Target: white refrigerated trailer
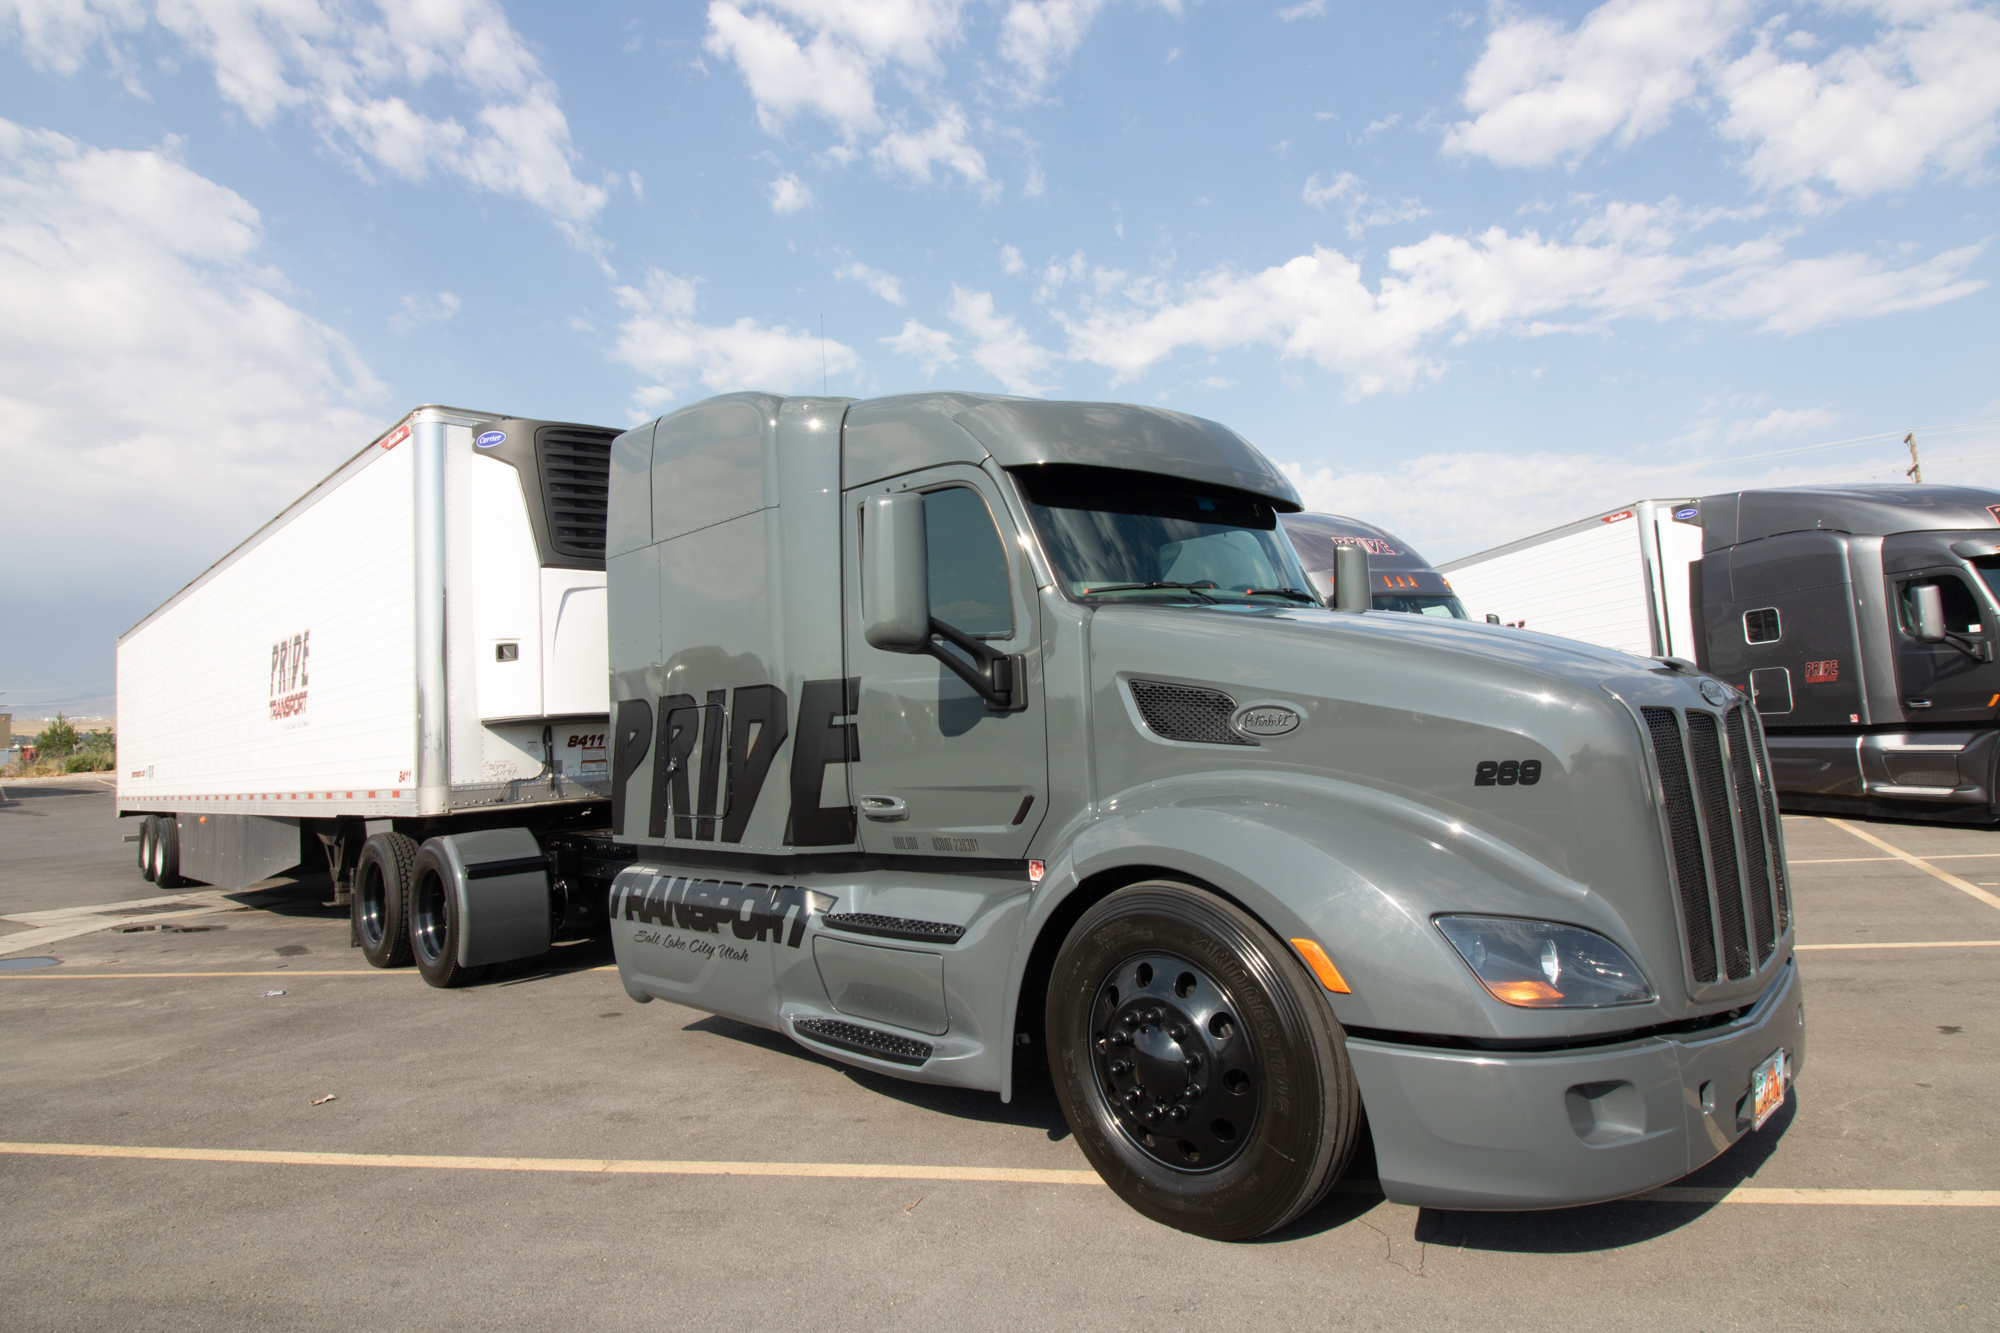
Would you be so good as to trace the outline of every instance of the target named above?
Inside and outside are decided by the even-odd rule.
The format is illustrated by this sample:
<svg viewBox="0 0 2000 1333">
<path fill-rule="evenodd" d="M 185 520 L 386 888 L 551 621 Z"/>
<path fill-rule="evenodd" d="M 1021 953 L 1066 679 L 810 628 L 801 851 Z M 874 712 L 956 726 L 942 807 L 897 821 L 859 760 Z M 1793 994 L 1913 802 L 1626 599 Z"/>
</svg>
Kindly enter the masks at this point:
<svg viewBox="0 0 2000 1333">
<path fill-rule="evenodd" d="M 601 820 L 609 790 L 607 632 L 603 541 L 611 430 L 430 405 L 413 410 L 118 640 L 118 810 L 142 817 L 141 870 L 169 889 L 188 879 L 236 889 L 325 853 L 340 895 L 371 820 L 422 839 L 537 808 L 543 826 Z"/>
<path fill-rule="evenodd" d="M 1695 622 L 1691 610 L 1688 568 L 1702 554 L 1702 529 L 1695 499 L 1644 499 L 1437 567 L 1474 619 L 1496 618 L 1501 622 L 1642 655 L 1695 659 Z"/>
</svg>

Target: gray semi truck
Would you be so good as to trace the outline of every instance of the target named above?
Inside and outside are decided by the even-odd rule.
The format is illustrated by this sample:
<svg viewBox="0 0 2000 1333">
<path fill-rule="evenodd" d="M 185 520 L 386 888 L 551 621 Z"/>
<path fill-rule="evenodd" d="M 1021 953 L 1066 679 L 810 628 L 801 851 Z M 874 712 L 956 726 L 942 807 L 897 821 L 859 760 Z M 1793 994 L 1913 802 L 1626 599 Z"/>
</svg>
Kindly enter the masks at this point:
<svg viewBox="0 0 2000 1333">
<path fill-rule="evenodd" d="M 1344 548 L 1359 548 L 1367 560 L 1349 562 L 1367 588 L 1350 609 L 1367 609 L 1462 619 L 1470 618 L 1447 579 L 1407 543 L 1382 528 L 1347 516 L 1318 513 L 1283 514 L 1279 521 L 1299 558 L 1311 589 L 1328 607 L 1339 607 L 1340 552 Z"/>
<path fill-rule="evenodd" d="M 370 823 L 354 877 L 355 930 L 371 964 L 417 962 L 432 985 L 455 986 L 607 914 L 623 989 L 777 1030 L 819 1056 L 886 1075 L 1013 1096 L 1017 1075 L 1045 1066 L 1082 1151 L 1116 1193 L 1149 1218 L 1213 1238 L 1255 1237 L 1302 1214 L 1333 1187 L 1365 1133 L 1390 1200 L 1451 1208 L 1544 1208 L 1626 1197 L 1693 1171 L 1773 1115 L 1804 1058 L 1803 1008 L 1781 830 L 1760 725 L 1745 696 L 1693 667 L 1445 617 L 1328 609 L 1280 525 L 1299 497 L 1269 459 L 1216 422 L 1146 407 L 929 393 L 867 401 L 741 393 L 701 402 L 616 436 L 603 486 L 609 670 L 608 777 L 578 796 Z M 421 435 L 418 483 L 487 432 L 471 421 L 464 436 Z M 329 690 L 316 637 L 312 689 Z"/>
<path fill-rule="evenodd" d="M 1767 729 L 1775 776 L 1787 808 L 1954 822 L 1988 823 L 2000 818 L 2000 665 L 1993 660 L 2000 610 L 2000 491 L 1931 484 L 1800 487 L 1710 495 L 1691 506 L 1702 533 L 1701 558 L 1690 565 L 1689 585 L 1699 665 L 1749 691 Z"/>
</svg>

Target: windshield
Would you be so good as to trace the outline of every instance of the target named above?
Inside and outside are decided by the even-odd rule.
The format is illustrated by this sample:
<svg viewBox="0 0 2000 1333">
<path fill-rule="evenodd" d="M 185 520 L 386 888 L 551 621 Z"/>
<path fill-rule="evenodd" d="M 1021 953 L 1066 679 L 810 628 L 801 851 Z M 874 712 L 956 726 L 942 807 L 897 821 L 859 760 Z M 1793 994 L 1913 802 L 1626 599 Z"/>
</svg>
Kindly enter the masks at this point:
<svg viewBox="0 0 2000 1333">
<path fill-rule="evenodd" d="M 1459 619 L 1469 619 L 1468 614 L 1455 596 L 1441 595 L 1392 595 L 1376 594 L 1373 599 L 1373 610 L 1390 611 Z"/>
<path fill-rule="evenodd" d="M 1241 492 L 1135 471 L 1070 465 L 1049 465 L 1015 471 L 1031 516 L 1063 588 L 1074 598 L 1206 603 L 1317 604 L 1290 544 L 1278 527 L 1270 502 Z"/>
</svg>

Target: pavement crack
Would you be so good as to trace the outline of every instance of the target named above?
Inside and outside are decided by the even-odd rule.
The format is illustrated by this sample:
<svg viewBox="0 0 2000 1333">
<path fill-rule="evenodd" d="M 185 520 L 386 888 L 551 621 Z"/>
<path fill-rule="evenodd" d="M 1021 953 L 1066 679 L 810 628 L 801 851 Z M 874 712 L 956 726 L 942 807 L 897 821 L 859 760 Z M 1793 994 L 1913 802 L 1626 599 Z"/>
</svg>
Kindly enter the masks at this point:
<svg viewBox="0 0 2000 1333">
<path fill-rule="evenodd" d="M 1414 1269 L 1394 1257 L 1394 1246 L 1392 1237 L 1386 1231 L 1363 1218 L 1356 1218 L 1362 1224 L 1383 1237 L 1385 1244 L 1385 1261 L 1402 1269 L 1413 1277 L 1422 1278 L 1426 1277 L 1425 1266 L 1427 1259 L 1427 1244 L 1418 1240 L 1418 1264 Z"/>
</svg>

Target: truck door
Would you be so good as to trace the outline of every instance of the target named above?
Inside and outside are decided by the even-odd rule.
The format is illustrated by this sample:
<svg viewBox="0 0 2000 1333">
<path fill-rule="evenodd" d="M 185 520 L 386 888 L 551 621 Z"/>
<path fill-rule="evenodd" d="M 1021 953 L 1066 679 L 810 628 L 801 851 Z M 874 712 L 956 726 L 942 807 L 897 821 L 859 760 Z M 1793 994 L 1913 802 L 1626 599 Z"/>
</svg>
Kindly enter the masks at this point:
<svg viewBox="0 0 2000 1333">
<path fill-rule="evenodd" d="M 1894 588 L 1897 611 L 1897 677 L 1899 694 L 1911 720 L 1926 722 L 1988 720 L 1996 713 L 1995 696 L 2000 693 L 2000 664 L 1981 662 L 1954 642 L 1924 643 L 1915 638 L 1914 588 L 1931 584 L 1939 586 L 1947 633 L 1975 646 L 1995 641 L 1994 613 L 1956 570 L 1936 570 L 1895 577 Z"/>
<path fill-rule="evenodd" d="M 855 740 L 860 751 L 849 772 L 863 847 L 869 853 L 981 859 L 1021 859 L 1047 807 L 1047 750 L 1039 659 L 1039 603 L 1020 537 L 992 479 L 973 465 L 952 465 L 845 493 L 843 509 L 844 633 L 847 673 L 859 682 Z M 925 498 L 931 616 L 1026 662 L 1029 704 L 1022 712 L 997 712 L 932 656 L 873 649 L 861 634 L 858 514 L 865 496 L 891 489 L 921 491 Z"/>
</svg>

